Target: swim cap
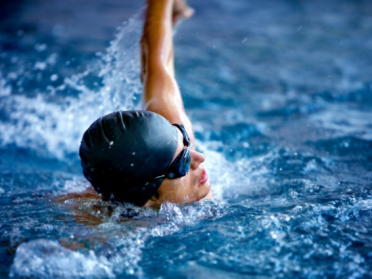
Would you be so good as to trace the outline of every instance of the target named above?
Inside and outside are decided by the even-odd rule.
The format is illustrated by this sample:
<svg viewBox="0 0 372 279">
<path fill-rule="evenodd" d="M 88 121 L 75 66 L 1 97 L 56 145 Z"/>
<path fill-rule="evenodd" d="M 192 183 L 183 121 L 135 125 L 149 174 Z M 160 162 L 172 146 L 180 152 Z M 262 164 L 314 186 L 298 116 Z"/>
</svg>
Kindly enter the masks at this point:
<svg viewBox="0 0 372 279">
<path fill-rule="evenodd" d="M 140 206 L 144 205 L 154 194 L 160 186 L 163 178 L 155 178 L 162 175 L 171 163 L 177 147 L 178 137 L 177 130 L 165 118 L 158 114 L 146 111 L 118 111 L 97 119 L 88 129 L 83 136 L 79 152 L 84 176 L 90 182 L 97 192 L 112 200 L 133 203 Z"/>
</svg>

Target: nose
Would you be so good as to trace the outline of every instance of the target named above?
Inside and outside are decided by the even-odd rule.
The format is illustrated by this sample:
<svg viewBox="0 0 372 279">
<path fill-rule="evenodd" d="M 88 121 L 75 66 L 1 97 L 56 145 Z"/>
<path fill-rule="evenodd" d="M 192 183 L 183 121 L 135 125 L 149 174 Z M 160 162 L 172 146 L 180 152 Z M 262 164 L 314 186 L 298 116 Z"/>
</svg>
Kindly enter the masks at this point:
<svg viewBox="0 0 372 279">
<path fill-rule="evenodd" d="M 199 165 L 205 161 L 205 156 L 201 153 L 194 150 L 191 150 L 190 154 L 191 158 L 190 167 L 191 169 L 196 170 L 199 166 Z"/>
</svg>

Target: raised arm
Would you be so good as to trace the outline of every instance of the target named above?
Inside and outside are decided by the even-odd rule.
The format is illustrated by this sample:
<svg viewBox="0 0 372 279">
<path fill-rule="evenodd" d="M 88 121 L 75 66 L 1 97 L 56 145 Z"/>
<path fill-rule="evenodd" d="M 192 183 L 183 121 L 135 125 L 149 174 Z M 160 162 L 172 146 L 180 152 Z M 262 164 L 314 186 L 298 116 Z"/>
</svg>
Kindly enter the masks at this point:
<svg viewBox="0 0 372 279">
<path fill-rule="evenodd" d="M 182 99 L 179 88 L 175 79 L 174 66 L 174 56 L 172 30 L 173 26 L 176 22 L 178 17 L 188 17 L 192 15 L 193 11 L 186 4 L 183 0 L 148 0 L 148 4 L 145 23 L 141 43 L 141 60 L 142 64 L 141 79 L 144 85 L 143 104 L 143 109 L 158 113 L 173 123 L 183 124 L 188 132 L 190 138 L 194 143 L 194 137 L 191 123 L 185 112 Z"/>
</svg>

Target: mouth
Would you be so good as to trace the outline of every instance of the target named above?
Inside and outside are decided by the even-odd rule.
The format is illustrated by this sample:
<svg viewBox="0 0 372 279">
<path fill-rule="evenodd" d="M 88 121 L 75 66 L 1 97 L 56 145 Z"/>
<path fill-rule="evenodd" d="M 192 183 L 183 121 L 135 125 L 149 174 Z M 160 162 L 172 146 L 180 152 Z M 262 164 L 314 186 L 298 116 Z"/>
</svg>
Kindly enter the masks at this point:
<svg viewBox="0 0 372 279">
<path fill-rule="evenodd" d="M 204 183 L 208 180 L 208 176 L 205 170 L 203 170 L 203 172 L 200 179 L 199 179 L 198 183 L 199 185 Z"/>
</svg>

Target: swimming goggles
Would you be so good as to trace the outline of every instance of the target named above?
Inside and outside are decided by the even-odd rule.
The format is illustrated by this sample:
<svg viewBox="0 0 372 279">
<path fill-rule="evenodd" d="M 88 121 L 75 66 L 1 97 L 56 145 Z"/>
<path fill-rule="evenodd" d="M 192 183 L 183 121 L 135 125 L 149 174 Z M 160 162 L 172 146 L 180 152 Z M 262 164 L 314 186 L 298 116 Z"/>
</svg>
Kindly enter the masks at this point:
<svg viewBox="0 0 372 279">
<path fill-rule="evenodd" d="M 188 172 L 190 168 L 191 156 L 190 156 L 192 145 L 192 144 L 184 127 L 182 124 L 171 124 L 176 127 L 180 130 L 183 135 L 183 143 L 187 148 L 188 149 L 183 149 L 168 168 L 164 174 L 166 178 L 172 179 L 179 178 L 185 176 Z"/>
</svg>

